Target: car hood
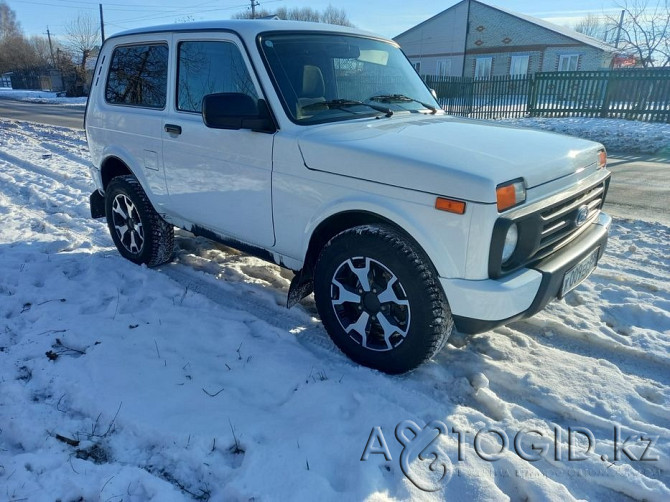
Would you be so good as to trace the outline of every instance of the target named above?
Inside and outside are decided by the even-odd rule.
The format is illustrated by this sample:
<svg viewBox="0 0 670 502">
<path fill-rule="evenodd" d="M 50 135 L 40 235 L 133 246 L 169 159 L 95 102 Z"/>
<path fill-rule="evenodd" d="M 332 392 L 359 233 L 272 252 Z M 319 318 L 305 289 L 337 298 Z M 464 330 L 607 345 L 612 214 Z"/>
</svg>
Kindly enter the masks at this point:
<svg viewBox="0 0 670 502">
<path fill-rule="evenodd" d="M 298 142 L 306 167 L 310 169 L 477 202 L 494 203 L 496 185 L 522 177 L 529 189 L 563 177 L 583 173 L 585 177 L 597 164 L 600 144 L 557 134 L 447 116 L 413 115 L 412 116 L 321 125 L 307 128 L 299 135 Z"/>
</svg>

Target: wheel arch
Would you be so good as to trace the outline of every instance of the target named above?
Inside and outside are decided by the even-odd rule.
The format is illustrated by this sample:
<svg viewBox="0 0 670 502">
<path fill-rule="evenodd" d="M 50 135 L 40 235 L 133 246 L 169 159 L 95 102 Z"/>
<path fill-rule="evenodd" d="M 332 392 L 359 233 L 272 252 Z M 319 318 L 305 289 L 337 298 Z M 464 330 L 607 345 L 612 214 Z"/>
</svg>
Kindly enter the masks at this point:
<svg viewBox="0 0 670 502">
<path fill-rule="evenodd" d="M 401 225 L 387 217 L 368 210 L 345 210 L 329 216 L 318 224 L 311 235 L 305 256 L 302 273 L 311 279 L 319 255 L 324 246 L 336 235 L 348 229 L 363 225 L 385 224 L 390 226 L 414 245 L 423 253 L 428 262 L 435 270 L 436 268 L 429 255 L 422 245 Z"/>
<path fill-rule="evenodd" d="M 103 190 L 106 190 L 111 180 L 118 176 L 129 175 L 136 176 L 125 161 L 114 155 L 110 155 L 102 161 L 100 170 L 101 172 L 101 179 Z"/>
</svg>

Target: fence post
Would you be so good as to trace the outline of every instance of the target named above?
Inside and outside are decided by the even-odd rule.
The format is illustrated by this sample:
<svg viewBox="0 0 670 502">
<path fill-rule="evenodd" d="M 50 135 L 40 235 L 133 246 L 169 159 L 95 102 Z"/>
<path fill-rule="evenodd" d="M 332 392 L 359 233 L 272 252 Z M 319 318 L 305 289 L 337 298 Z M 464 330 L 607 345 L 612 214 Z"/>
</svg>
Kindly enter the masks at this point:
<svg viewBox="0 0 670 502">
<path fill-rule="evenodd" d="M 602 106 L 600 116 L 602 118 L 608 118 L 610 110 L 612 97 L 612 72 L 610 72 L 607 77 L 606 84 Z"/>
<path fill-rule="evenodd" d="M 530 117 L 534 116 L 534 111 L 536 107 L 537 101 L 537 95 L 538 95 L 536 86 L 537 86 L 536 74 L 532 74 L 529 78 L 528 90 L 527 107 L 527 112 Z"/>
</svg>

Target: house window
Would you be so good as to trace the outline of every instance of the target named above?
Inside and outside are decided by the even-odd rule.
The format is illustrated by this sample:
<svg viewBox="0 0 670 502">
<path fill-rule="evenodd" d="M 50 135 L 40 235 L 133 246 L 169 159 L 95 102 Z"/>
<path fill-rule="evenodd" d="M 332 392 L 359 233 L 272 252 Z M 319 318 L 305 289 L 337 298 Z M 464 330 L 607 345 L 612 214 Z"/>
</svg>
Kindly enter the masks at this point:
<svg viewBox="0 0 670 502">
<path fill-rule="evenodd" d="M 415 67 L 416 72 L 420 74 L 421 68 L 421 64 L 420 62 L 416 62 L 414 63 L 413 64 L 414 69 Z"/>
<path fill-rule="evenodd" d="M 575 71 L 578 69 L 579 55 L 575 54 L 573 55 L 560 55 L 559 60 L 558 71 Z"/>
<path fill-rule="evenodd" d="M 440 76 L 449 76 L 451 73 L 451 69 L 452 61 L 449 59 L 445 60 L 441 60 L 437 61 L 437 75 Z"/>
<path fill-rule="evenodd" d="M 529 59 L 529 55 L 524 55 L 520 56 L 511 56 L 510 73 L 511 76 L 524 76 L 528 74 Z"/>
<path fill-rule="evenodd" d="M 482 58 L 477 58 L 475 66 L 475 75 L 474 75 L 476 79 L 485 79 L 491 77 L 492 65 L 492 57 L 484 57 Z"/>
</svg>

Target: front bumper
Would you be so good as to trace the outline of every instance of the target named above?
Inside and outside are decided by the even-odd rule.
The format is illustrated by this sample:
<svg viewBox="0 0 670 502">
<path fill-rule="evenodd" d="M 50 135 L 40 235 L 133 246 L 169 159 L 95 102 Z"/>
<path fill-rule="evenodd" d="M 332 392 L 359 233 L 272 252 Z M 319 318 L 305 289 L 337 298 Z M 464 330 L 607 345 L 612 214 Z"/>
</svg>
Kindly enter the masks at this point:
<svg viewBox="0 0 670 502">
<path fill-rule="evenodd" d="M 471 281 L 439 278 L 449 301 L 456 328 L 459 332 L 471 334 L 483 332 L 519 319 L 530 317 L 538 312 L 559 295 L 565 273 L 596 249 L 598 249 L 598 261 L 601 258 L 606 246 L 611 219 L 607 214 L 601 212 L 591 227 L 568 245 L 529 268 L 524 269 L 497 280 Z"/>
</svg>

